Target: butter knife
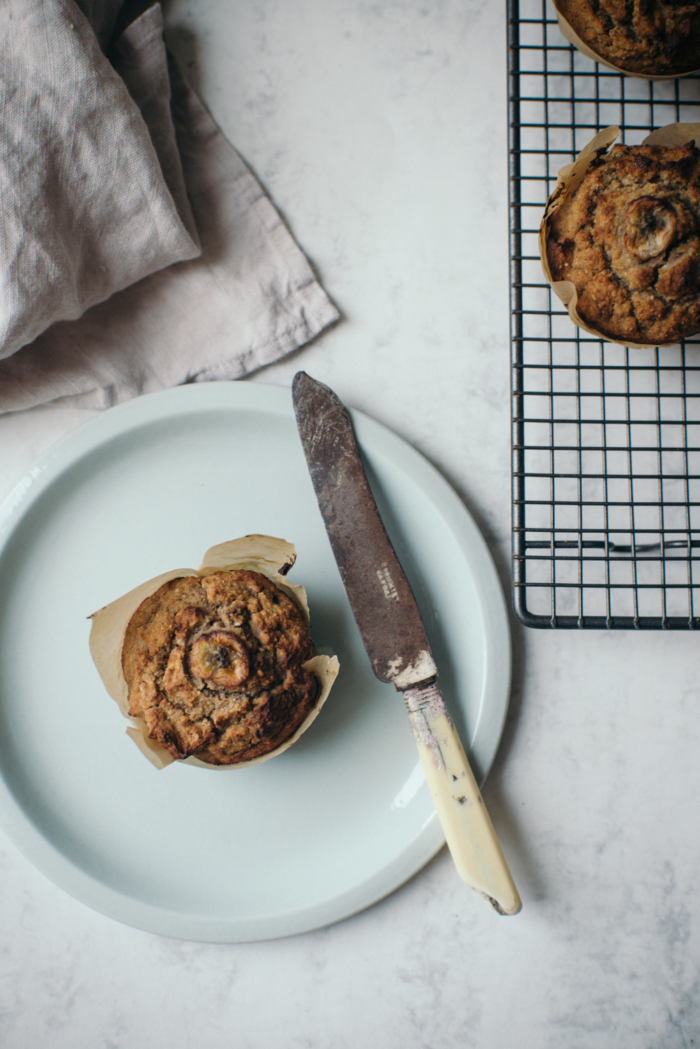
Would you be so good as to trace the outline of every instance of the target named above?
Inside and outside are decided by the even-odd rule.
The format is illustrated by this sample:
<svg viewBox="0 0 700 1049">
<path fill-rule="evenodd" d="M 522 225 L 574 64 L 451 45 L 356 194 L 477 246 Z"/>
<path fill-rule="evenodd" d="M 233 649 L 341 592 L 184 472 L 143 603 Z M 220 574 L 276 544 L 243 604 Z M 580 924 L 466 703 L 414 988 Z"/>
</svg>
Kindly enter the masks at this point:
<svg viewBox="0 0 700 1049">
<path fill-rule="evenodd" d="M 466 756 L 437 684 L 438 672 L 417 603 L 383 525 L 360 458 L 349 413 L 332 390 L 300 371 L 294 378 L 293 400 L 300 437 L 323 519 L 358 628 L 376 676 L 402 692 L 425 774 L 457 872 L 466 883 L 484 897 L 499 914 L 517 914 L 522 904 Z"/>
</svg>

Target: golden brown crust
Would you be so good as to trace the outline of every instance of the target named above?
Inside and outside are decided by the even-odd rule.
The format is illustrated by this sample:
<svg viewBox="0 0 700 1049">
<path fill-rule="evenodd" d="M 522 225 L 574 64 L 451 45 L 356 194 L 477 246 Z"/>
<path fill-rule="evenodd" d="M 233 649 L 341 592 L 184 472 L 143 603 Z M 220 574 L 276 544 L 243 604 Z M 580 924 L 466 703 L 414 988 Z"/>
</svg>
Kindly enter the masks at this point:
<svg viewBox="0 0 700 1049">
<path fill-rule="evenodd" d="M 652 76 L 673 76 L 690 72 L 700 68 L 700 3 L 665 0 L 559 0 L 557 7 L 582 41 L 596 54 L 616 67 L 632 73 L 640 73 Z"/>
<path fill-rule="evenodd" d="M 122 651 L 122 667 L 129 690 L 129 714 L 145 719 L 149 735 L 178 759 L 192 755 L 213 765 L 233 764 L 259 757 L 277 748 L 293 734 L 314 706 L 319 686 L 314 674 L 303 670 L 302 664 L 315 653 L 303 615 L 294 602 L 268 579 L 256 571 L 218 571 L 202 577 L 182 577 L 167 582 L 139 606 L 128 624 Z"/>
<path fill-rule="evenodd" d="M 671 343 L 700 332 L 700 151 L 691 143 L 682 147 L 642 146 L 614 146 L 608 154 L 593 162 L 579 185 L 548 218 L 546 248 L 552 279 L 574 283 L 578 297 L 576 308 L 583 322 L 613 340 L 654 345 Z"/>
</svg>

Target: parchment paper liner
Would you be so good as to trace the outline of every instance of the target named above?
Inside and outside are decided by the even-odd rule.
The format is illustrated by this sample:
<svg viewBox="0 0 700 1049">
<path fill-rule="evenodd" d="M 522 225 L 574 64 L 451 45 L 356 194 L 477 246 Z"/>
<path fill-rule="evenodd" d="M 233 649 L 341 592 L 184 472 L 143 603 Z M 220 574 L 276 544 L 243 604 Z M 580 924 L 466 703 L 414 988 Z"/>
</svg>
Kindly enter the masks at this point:
<svg viewBox="0 0 700 1049">
<path fill-rule="evenodd" d="M 700 72 L 700 68 L 681 73 L 663 74 L 647 74 L 630 71 L 614 65 L 591 49 L 577 34 L 566 18 L 559 10 L 558 0 L 552 0 L 556 12 L 560 30 L 565 39 L 575 46 L 583 55 L 617 73 L 632 77 L 653 81 L 671 80 L 693 75 Z"/>
<path fill-rule="evenodd" d="M 581 182 L 590 165 L 597 157 L 607 154 L 620 133 L 619 126 L 610 126 L 597 134 L 581 151 L 574 162 L 559 170 L 557 185 L 547 202 L 540 226 L 538 242 L 541 261 L 545 277 L 558 298 L 567 308 L 570 318 L 576 326 L 590 334 L 607 342 L 635 349 L 647 349 L 651 347 L 678 345 L 679 339 L 664 343 L 635 343 L 614 339 L 591 326 L 580 317 L 576 308 L 578 295 L 574 284 L 570 281 L 555 281 L 552 276 L 547 255 L 546 244 L 550 218 Z M 676 123 L 655 130 L 643 140 L 643 145 L 656 145 L 670 147 L 680 146 L 692 141 L 700 142 L 700 123 Z"/>
<path fill-rule="evenodd" d="M 189 576 L 203 577 L 221 569 L 245 569 L 259 572 L 271 580 L 299 606 L 309 625 L 309 612 L 305 589 L 299 584 L 288 581 L 285 576 L 296 560 L 296 548 L 285 540 L 259 535 L 249 535 L 211 548 L 206 553 L 198 570 L 182 569 L 166 572 L 142 584 L 92 615 L 90 642 L 91 655 L 108 693 L 117 703 L 121 712 L 131 723 L 126 732 L 142 752 L 159 770 L 176 761 L 164 747 L 148 737 L 147 727 L 142 718 L 129 716 L 128 687 L 123 674 L 121 658 L 125 634 L 130 619 L 141 603 L 169 580 Z M 178 762 L 212 770 L 240 769 L 261 763 L 280 754 L 296 742 L 316 718 L 327 698 L 339 670 L 337 657 L 317 655 L 302 665 L 317 676 L 321 690 L 313 709 L 289 739 L 268 754 L 232 765 L 213 765 L 191 756 Z"/>
</svg>

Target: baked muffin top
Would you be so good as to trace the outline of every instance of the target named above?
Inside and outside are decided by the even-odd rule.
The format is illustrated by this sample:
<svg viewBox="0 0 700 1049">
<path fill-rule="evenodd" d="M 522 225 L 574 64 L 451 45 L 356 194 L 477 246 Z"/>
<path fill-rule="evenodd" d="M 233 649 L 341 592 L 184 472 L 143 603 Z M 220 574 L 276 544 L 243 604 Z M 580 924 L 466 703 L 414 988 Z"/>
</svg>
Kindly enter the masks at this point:
<svg viewBox="0 0 700 1049">
<path fill-rule="evenodd" d="M 617 67 L 629 72 L 663 76 L 679 75 L 700 68 L 700 3 L 665 0 L 558 0 L 557 7 L 583 42 L 602 58 Z"/>
<path fill-rule="evenodd" d="M 141 604 L 129 621 L 122 650 L 122 667 L 129 691 L 129 715 L 143 717 L 150 736 L 180 760 L 192 755 L 213 765 L 234 764 L 270 753 L 288 739 L 311 712 L 319 689 L 315 675 L 301 667 L 315 652 L 304 617 L 295 603 L 263 574 L 246 570 L 223 570 L 201 577 L 187 575 L 167 582 Z"/>
<path fill-rule="evenodd" d="M 592 162 L 576 190 L 564 195 L 560 206 L 546 220 L 546 248 L 552 279 L 572 281 L 578 294 L 576 309 L 584 322 L 610 339 L 655 345 L 671 343 L 700 331 L 699 257 L 700 252 L 700 151 L 692 143 L 679 147 L 617 145 Z M 550 205 L 558 199 L 556 190 Z"/>
</svg>

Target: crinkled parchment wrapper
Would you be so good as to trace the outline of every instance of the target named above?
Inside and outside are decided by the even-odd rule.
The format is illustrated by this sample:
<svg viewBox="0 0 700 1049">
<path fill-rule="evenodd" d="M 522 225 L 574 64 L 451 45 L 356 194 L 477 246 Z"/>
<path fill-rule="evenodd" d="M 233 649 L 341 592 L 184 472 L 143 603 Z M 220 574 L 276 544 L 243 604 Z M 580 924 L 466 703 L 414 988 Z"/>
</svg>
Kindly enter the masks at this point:
<svg viewBox="0 0 700 1049">
<path fill-rule="evenodd" d="M 647 349 L 658 345 L 667 346 L 679 344 L 677 339 L 667 343 L 635 343 L 614 339 L 592 327 L 579 316 L 577 309 L 577 291 L 572 281 L 555 281 L 552 276 L 547 255 L 546 244 L 550 218 L 581 182 L 591 163 L 599 157 L 607 154 L 620 133 L 619 126 L 610 126 L 597 134 L 581 151 L 574 162 L 560 169 L 556 187 L 547 202 L 539 231 L 539 251 L 544 274 L 553 291 L 567 308 L 570 318 L 576 326 L 590 334 L 609 343 L 621 345 L 634 349 Z M 700 142 L 700 123 L 676 123 L 655 130 L 643 140 L 643 145 L 656 145 L 670 147 L 681 146 L 691 141 Z"/>
<path fill-rule="evenodd" d="M 179 577 L 209 575 L 221 569 L 243 569 L 256 571 L 264 575 L 289 596 L 301 609 L 308 625 L 309 612 L 305 589 L 301 585 L 287 580 L 285 576 L 296 560 L 296 548 L 285 540 L 261 535 L 249 535 L 211 548 L 206 553 L 198 570 L 182 569 L 166 572 L 141 585 L 93 614 L 90 641 L 91 655 L 108 693 L 117 703 L 121 712 L 131 723 L 126 731 L 146 757 L 160 770 L 176 760 L 163 746 L 148 737 L 147 727 L 142 718 L 129 716 L 128 687 L 122 671 L 122 651 L 125 635 L 130 619 L 140 604 L 166 582 Z M 271 752 L 248 761 L 230 765 L 213 765 L 191 756 L 178 762 L 212 770 L 240 769 L 261 763 L 280 754 L 296 742 L 316 718 L 328 696 L 339 670 L 337 657 L 316 655 L 302 665 L 317 676 L 321 690 L 313 709 L 291 738 Z"/>
<path fill-rule="evenodd" d="M 682 73 L 666 74 L 647 74 L 630 71 L 614 65 L 595 52 L 578 36 L 569 22 L 560 11 L 557 0 L 552 0 L 556 12 L 560 31 L 566 40 L 572 44 L 585 56 L 613 71 L 628 76 L 653 81 L 671 80 L 693 75 L 700 72 L 700 68 Z"/>
</svg>

